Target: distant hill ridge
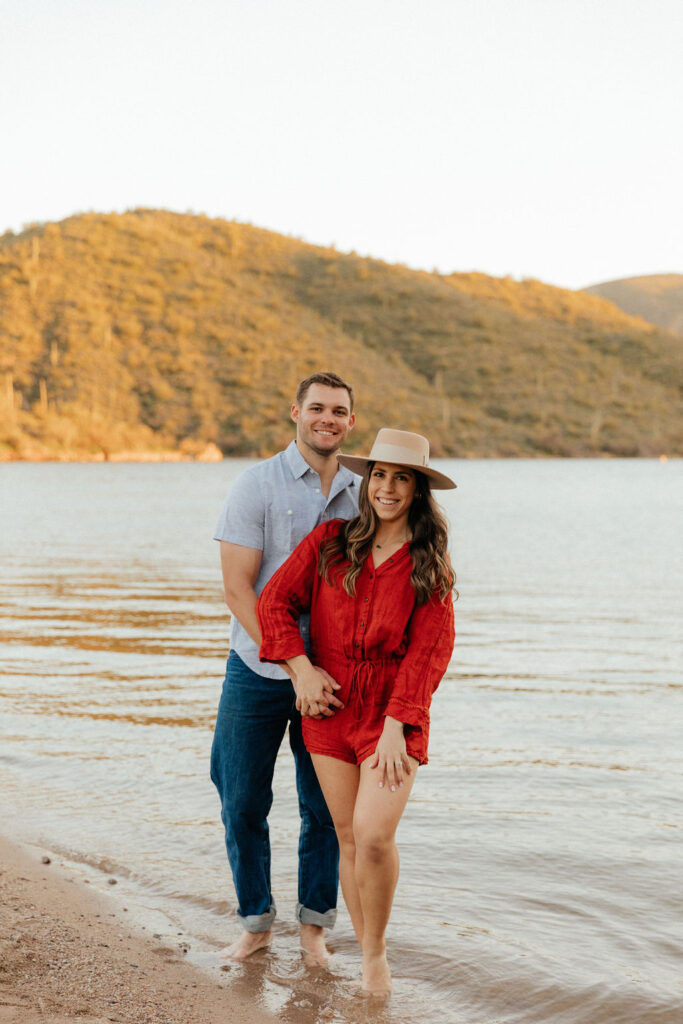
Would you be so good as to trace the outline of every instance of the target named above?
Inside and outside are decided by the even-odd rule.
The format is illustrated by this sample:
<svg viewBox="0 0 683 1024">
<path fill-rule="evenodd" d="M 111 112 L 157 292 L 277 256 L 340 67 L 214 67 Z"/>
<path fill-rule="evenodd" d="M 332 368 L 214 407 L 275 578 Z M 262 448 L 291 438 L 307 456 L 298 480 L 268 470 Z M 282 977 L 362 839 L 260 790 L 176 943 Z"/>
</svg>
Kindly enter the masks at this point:
<svg viewBox="0 0 683 1024">
<path fill-rule="evenodd" d="M 428 433 L 436 455 L 472 457 L 527 455 L 680 455 L 681 353 L 677 339 L 595 295 L 479 274 L 436 275 L 311 245 L 247 225 L 199 216 L 144 209 L 121 214 L 83 214 L 0 237 L 0 458 L 110 458 L 179 452 L 195 457 L 213 444 L 226 454 L 263 455 L 279 449 L 293 434 L 287 415 L 297 380 L 319 368 L 332 368 L 348 378 L 356 388 L 359 417 L 350 449 L 363 450 L 382 423 Z"/>
<path fill-rule="evenodd" d="M 665 329 L 683 335 L 683 274 L 659 274 L 622 279 L 601 283 L 585 289 L 588 294 L 604 297 L 629 314 L 638 316 Z"/>
</svg>

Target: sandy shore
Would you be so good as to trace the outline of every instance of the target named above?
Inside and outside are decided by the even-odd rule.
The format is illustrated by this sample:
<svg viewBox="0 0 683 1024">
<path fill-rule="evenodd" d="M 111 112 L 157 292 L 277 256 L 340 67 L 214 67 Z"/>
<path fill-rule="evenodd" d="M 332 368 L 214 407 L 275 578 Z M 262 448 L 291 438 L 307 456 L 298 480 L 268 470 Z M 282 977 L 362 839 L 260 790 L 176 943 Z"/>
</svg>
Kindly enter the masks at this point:
<svg viewBox="0 0 683 1024">
<path fill-rule="evenodd" d="M 0 1024 L 109 1024 L 217 1024 L 270 1024 L 271 1019 L 230 987 L 212 979 L 183 960 L 182 945 L 175 948 L 133 930 L 122 909 L 78 879 L 72 878 L 68 869 L 55 862 L 44 864 L 38 850 L 18 846 L 0 837 Z"/>
</svg>

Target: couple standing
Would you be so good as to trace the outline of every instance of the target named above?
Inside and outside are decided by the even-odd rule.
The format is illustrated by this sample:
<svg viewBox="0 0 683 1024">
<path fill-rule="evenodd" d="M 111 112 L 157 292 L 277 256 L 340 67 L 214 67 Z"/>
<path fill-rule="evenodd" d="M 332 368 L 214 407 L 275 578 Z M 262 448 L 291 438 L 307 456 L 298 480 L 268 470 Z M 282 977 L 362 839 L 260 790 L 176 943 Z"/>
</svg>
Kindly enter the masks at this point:
<svg viewBox="0 0 683 1024">
<path fill-rule="evenodd" d="M 392 989 L 384 937 L 399 871 L 394 835 L 420 763 L 426 763 L 430 699 L 447 667 L 453 647 L 452 570 L 448 559 L 446 522 L 430 492 L 456 484 L 429 466 L 427 440 L 408 431 L 380 430 L 369 458 L 337 455 L 354 424 L 352 388 L 334 373 L 317 373 L 300 383 L 291 412 L 297 435 L 285 451 L 244 471 L 231 487 L 217 526 L 226 602 L 232 614 L 231 645 L 213 742 L 211 776 L 220 794 L 227 846 L 244 932 L 225 954 L 240 961 L 269 943 L 276 911 L 271 892 L 268 824 L 275 760 L 287 726 L 295 763 L 300 812 L 298 917 L 302 947 L 313 964 L 328 960 L 323 931 L 335 923 L 338 876 L 363 956 L 363 990 L 384 995 Z"/>
</svg>

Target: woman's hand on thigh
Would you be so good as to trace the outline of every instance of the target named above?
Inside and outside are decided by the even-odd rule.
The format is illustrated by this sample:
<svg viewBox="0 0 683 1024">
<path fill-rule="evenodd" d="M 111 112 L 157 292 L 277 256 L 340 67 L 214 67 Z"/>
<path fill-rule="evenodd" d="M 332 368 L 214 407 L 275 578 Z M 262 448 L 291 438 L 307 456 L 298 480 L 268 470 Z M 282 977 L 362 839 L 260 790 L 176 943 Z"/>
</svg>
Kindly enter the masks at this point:
<svg viewBox="0 0 683 1024">
<path fill-rule="evenodd" d="M 412 774 L 412 768 L 410 760 L 407 754 L 403 723 L 386 715 L 382 734 L 378 742 L 375 753 L 370 762 L 370 768 L 377 771 L 378 784 L 381 789 L 386 783 L 393 792 L 398 787 L 402 786 L 406 775 Z"/>
</svg>

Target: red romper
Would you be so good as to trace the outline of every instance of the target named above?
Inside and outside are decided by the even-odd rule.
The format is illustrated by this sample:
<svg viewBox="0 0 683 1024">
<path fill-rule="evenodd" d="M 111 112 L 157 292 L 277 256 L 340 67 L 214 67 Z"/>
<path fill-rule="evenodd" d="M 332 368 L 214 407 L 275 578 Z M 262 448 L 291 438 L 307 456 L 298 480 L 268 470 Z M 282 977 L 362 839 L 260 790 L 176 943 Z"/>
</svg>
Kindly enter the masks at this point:
<svg viewBox="0 0 683 1024">
<path fill-rule="evenodd" d="M 260 660 L 277 662 L 306 653 L 297 623 L 300 614 L 310 610 L 311 662 L 326 669 L 342 688 L 335 693 L 346 706 L 332 717 L 319 720 L 302 718 L 303 736 L 307 750 L 358 765 L 375 751 L 387 715 L 405 723 L 406 751 L 421 764 L 427 763 L 430 701 L 448 666 L 455 641 L 452 595 L 442 602 L 437 593 L 425 605 L 417 605 L 410 577 L 412 566 L 408 543 L 376 569 L 369 555 L 356 582 L 356 597 L 350 597 L 343 588 L 337 566 L 329 573 L 336 585 L 327 584 L 318 573 L 320 543 L 338 533 L 344 521 L 336 519 L 320 524 L 303 540 L 265 586 L 258 601 L 257 612 L 262 637 Z"/>
</svg>

